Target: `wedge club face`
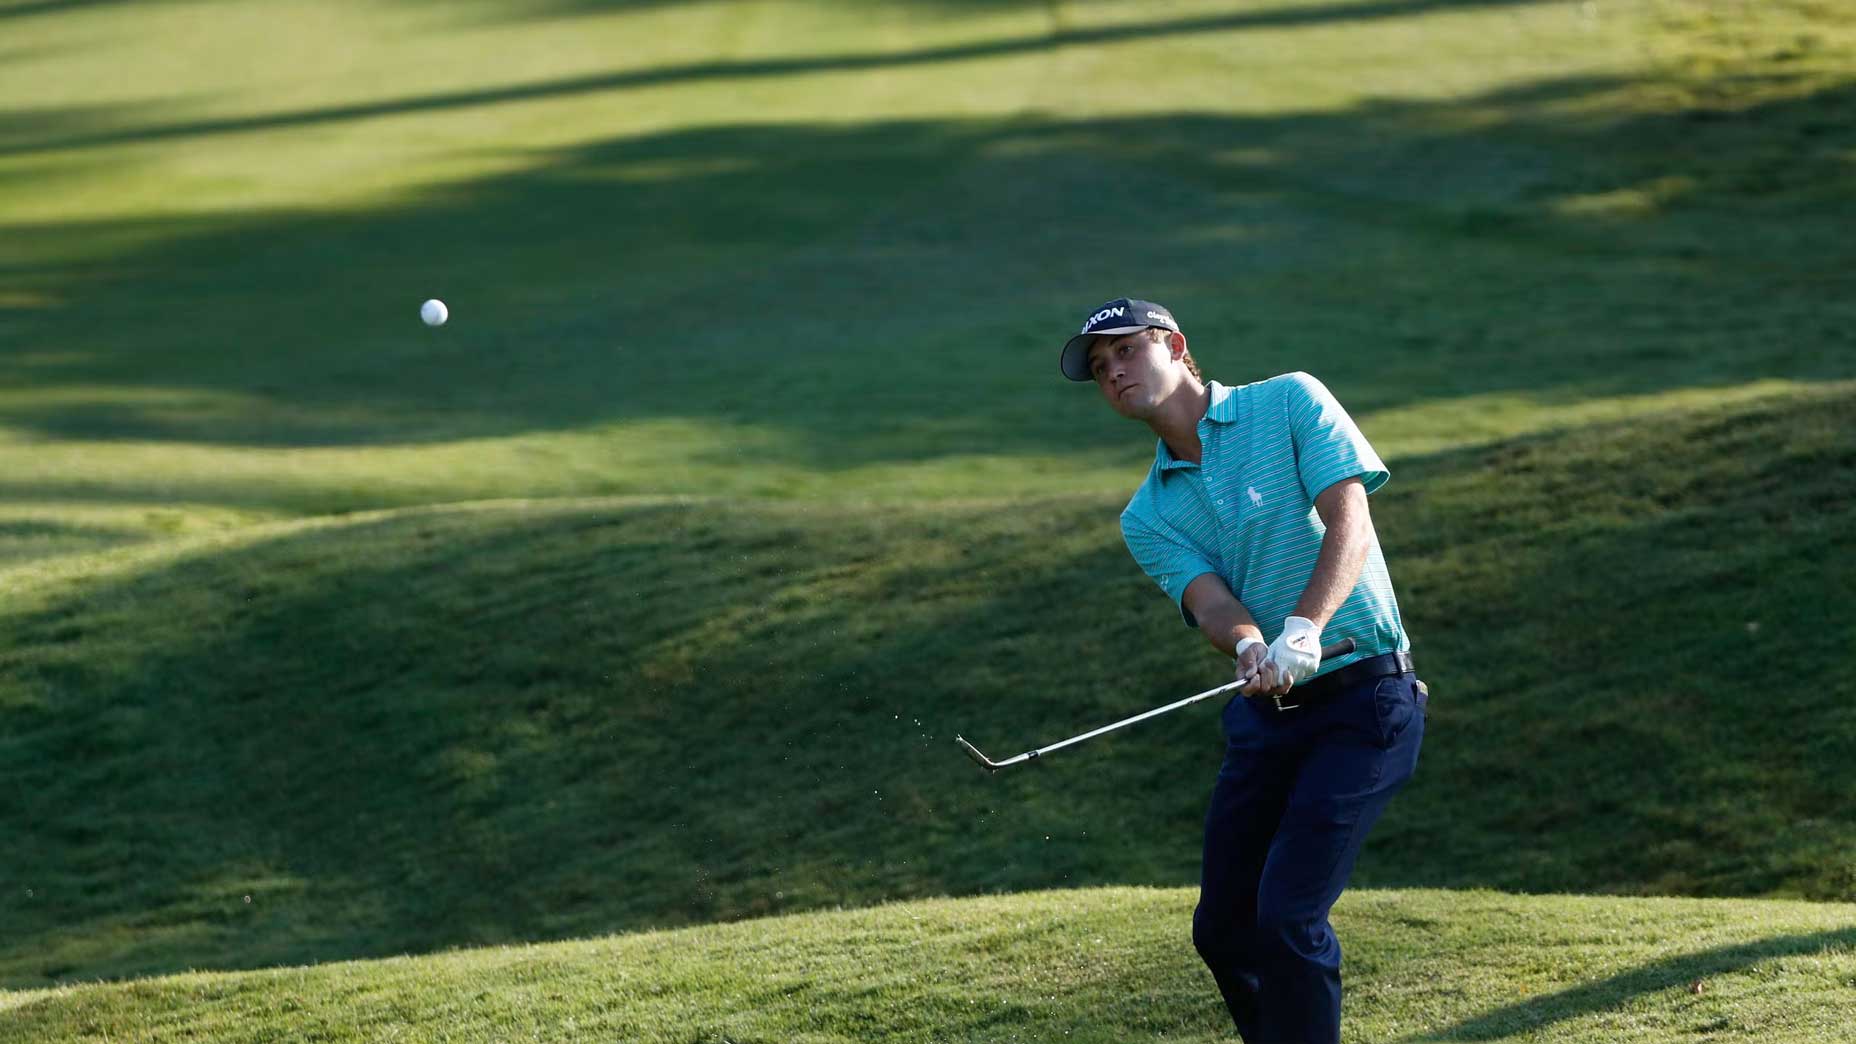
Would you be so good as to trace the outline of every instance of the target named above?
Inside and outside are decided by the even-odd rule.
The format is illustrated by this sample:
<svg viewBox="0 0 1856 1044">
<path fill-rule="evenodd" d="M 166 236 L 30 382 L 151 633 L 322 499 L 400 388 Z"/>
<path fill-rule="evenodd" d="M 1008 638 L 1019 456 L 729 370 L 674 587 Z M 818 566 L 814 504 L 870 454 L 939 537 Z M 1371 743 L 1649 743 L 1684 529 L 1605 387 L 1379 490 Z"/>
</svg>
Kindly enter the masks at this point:
<svg viewBox="0 0 1856 1044">
<path fill-rule="evenodd" d="M 1000 766 L 989 759 L 975 747 L 962 737 L 957 735 L 955 740 L 973 760 L 989 771 L 996 771 Z"/>
<path fill-rule="evenodd" d="M 1002 768 L 1010 766 L 1036 757 L 1037 752 L 1030 752 L 1013 757 L 1001 762 L 993 762 L 963 737 L 956 735 L 956 741 L 969 756 L 977 763 L 990 772 L 995 772 Z"/>
</svg>

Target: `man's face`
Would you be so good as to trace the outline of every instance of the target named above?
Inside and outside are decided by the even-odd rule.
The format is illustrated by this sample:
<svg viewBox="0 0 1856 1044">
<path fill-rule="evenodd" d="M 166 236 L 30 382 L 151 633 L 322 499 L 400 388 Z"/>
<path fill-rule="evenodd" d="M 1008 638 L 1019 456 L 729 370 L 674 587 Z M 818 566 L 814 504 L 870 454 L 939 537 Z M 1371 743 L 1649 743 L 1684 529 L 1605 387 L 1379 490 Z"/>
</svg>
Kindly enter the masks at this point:
<svg viewBox="0 0 1856 1044">
<path fill-rule="evenodd" d="M 1179 387 L 1187 371 L 1175 358 L 1173 340 L 1178 339 L 1183 354 L 1183 337 L 1173 334 L 1155 341 L 1151 331 L 1138 331 L 1124 335 L 1098 337 L 1089 354 L 1091 373 L 1102 395 L 1117 413 L 1133 419 L 1144 420 Z"/>
</svg>

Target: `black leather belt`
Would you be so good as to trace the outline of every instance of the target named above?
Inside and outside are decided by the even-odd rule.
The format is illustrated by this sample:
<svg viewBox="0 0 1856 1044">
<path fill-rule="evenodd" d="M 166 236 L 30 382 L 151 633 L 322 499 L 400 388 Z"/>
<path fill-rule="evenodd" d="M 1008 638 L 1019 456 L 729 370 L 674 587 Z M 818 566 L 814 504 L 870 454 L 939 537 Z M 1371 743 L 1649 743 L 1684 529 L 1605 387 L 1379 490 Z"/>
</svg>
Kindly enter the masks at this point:
<svg viewBox="0 0 1856 1044">
<path fill-rule="evenodd" d="M 1278 711 L 1287 711 L 1326 700 L 1350 687 L 1376 678 L 1415 671 L 1412 657 L 1407 652 L 1393 652 L 1361 660 L 1292 688 L 1287 694 L 1267 697 L 1268 702 L 1260 702 L 1259 706 Z"/>
</svg>

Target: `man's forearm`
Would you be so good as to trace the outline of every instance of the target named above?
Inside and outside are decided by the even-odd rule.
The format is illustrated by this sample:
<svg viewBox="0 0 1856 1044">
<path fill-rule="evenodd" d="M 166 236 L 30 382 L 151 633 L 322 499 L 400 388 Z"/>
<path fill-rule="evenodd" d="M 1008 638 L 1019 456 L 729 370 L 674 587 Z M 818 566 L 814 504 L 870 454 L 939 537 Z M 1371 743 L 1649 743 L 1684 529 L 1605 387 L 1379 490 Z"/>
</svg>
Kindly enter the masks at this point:
<svg viewBox="0 0 1856 1044">
<path fill-rule="evenodd" d="M 1357 497 L 1341 496 L 1333 507 L 1313 573 L 1297 604 L 1296 614 L 1312 621 L 1322 629 L 1358 583 L 1370 547 L 1372 532 L 1371 523 L 1362 492 Z"/>
<path fill-rule="evenodd" d="M 1239 602 L 1232 600 L 1209 613 L 1200 620 L 1201 629 L 1211 644 L 1227 656 L 1234 656 L 1237 643 L 1246 636 L 1263 640 L 1261 629 L 1245 607 Z"/>
</svg>

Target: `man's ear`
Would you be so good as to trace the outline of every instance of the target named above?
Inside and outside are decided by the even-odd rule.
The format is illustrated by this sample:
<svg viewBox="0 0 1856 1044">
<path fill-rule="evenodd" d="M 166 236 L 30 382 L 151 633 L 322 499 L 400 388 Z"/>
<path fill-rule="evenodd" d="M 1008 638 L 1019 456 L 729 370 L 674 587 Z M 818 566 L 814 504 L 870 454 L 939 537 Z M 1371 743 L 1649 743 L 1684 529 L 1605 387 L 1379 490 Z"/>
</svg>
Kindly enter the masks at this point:
<svg viewBox="0 0 1856 1044">
<path fill-rule="evenodd" d="M 1177 362 L 1183 358 L 1187 351 L 1187 343 L 1184 334 L 1177 331 L 1170 331 L 1167 337 L 1170 355 L 1173 361 Z"/>
</svg>

